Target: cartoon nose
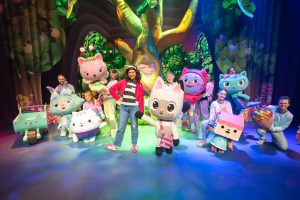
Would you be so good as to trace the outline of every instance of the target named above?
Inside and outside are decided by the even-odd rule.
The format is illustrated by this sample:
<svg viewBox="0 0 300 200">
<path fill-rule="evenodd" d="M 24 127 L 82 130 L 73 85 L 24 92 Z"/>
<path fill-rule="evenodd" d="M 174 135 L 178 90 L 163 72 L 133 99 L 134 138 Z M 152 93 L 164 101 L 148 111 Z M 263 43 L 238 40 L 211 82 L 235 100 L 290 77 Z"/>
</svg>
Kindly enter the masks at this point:
<svg viewBox="0 0 300 200">
<path fill-rule="evenodd" d="M 89 76 L 89 73 L 86 73 L 87 76 Z"/>
<path fill-rule="evenodd" d="M 94 77 L 96 77 L 96 74 L 93 74 Z"/>
</svg>

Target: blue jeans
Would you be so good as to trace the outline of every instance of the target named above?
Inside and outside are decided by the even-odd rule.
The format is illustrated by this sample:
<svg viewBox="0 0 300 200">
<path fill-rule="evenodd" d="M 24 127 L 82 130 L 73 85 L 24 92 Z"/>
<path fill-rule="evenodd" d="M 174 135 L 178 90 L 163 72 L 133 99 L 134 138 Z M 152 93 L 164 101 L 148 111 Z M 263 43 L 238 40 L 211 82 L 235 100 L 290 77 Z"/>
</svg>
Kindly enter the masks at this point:
<svg viewBox="0 0 300 200">
<path fill-rule="evenodd" d="M 137 144 L 138 134 L 138 127 L 137 118 L 135 117 L 135 113 L 139 110 L 138 106 L 121 105 L 120 110 L 119 120 L 118 125 L 118 129 L 114 143 L 115 146 L 121 146 L 126 128 L 128 121 L 129 117 L 130 118 L 131 130 L 131 134 L 132 144 Z"/>
</svg>

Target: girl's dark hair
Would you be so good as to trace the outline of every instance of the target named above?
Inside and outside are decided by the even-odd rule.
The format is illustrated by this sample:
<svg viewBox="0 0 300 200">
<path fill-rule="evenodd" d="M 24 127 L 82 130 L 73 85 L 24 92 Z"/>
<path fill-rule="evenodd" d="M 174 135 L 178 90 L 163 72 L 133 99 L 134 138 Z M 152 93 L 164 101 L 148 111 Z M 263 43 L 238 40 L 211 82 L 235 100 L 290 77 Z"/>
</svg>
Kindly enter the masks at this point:
<svg viewBox="0 0 300 200">
<path fill-rule="evenodd" d="M 235 67 L 229 67 L 227 70 L 227 74 L 229 74 L 230 69 L 235 69 L 233 70 L 237 71 Z"/>
<path fill-rule="evenodd" d="M 138 71 L 137 67 L 132 64 L 127 66 L 126 67 L 125 78 L 128 82 L 129 81 L 131 80 L 129 76 L 128 75 L 129 70 L 134 70 L 136 73 L 135 81 L 138 82 L 140 82 L 141 78 L 141 74 L 139 70 Z"/>
<path fill-rule="evenodd" d="M 227 91 L 224 89 L 219 89 L 217 93 L 218 95 L 221 91 L 225 91 L 227 96 Z"/>
</svg>

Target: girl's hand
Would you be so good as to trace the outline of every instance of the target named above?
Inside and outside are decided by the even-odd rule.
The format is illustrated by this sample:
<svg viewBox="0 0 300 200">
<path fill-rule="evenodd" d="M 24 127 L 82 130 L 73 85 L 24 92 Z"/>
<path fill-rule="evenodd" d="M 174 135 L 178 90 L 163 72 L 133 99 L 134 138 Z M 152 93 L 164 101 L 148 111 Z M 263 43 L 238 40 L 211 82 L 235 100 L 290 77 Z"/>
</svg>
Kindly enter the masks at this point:
<svg viewBox="0 0 300 200">
<path fill-rule="evenodd" d="M 208 131 L 214 133 L 214 129 L 212 127 L 208 126 L 207 129 Z"/>
</svg>

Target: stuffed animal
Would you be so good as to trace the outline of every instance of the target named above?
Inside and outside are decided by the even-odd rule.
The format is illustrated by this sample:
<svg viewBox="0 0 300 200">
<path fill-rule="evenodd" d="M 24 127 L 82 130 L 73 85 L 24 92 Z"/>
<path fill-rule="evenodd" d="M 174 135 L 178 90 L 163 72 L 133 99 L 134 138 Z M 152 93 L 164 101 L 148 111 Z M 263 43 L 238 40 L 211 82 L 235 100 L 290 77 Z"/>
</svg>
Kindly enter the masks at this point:
<svg viewBox="0 0 300 200">
<path fill-rule="evenodd" d="M 70 129 L 73 134 L 73 142 L 77 142 L 81 139 L 83 139 L 85 143 L 86 142 L 94 142 L 96 138 L 96 135 L 99 134 L 100 122 L 100 118 L 95 112 L 90 109 L 86 110 L 84 110 L 77 112 L 73 112 L 72 115 L 72 121 L 71 119 Z M 103 126 L 104 125 L 100 126 L 103 127 Z"/>
<path fill-rule="evenodd" d="M 107 67 L 100 53 L 97 53 L 94 57 L 84 58 L 80 57 L 79 56 L 78 61 L 80 68 L 80 73 L 83 78 L 83 82 L 89 85 L 90 90 L 93 91 L 98 92 L 102 90 L 107 90 L 106 86 L 103 84 L 106 84 L 107 68 Z"/>
<path fill-rule="evenodd" d="M 249 82 L 248 80 L 246 71 L 244 71 L 239 74 L 231 74 L 233 75 L 225 74 L 220 74 L 219 88 L 227 91 L 227 100 L 230 101 L 233 109 L 233 113 L 237 115 L 241 113 L 243 108 L 246 108 L 246 102 L 251 98 L 247 95 L 242 93 L 248 86 Z"/>
<path fill-rule="evenodd" d="M 266 108 L 258 108 L 257 110 L 253 111 L 252 116 L 253 122 L 254 120 L 257 125 L 257 126 L 264 129 L 268 129 L 272 126 L 274 118 L 274 114 L 273 113 L 270 109 Z"/>
<path fill-rule="evenodd" d="M 74 94 L 72 90 L 68 88 L 64 88 L 60 91 L 59 95 L 55 90 L 55 89 L 51 87 L 47 87 L 47 89 L 51 92 L 50 105 L 50 111 L 52 114 L 59 115 L 60 117 L 60 121 L 58 127 L 61 131 L 60 136 L 66 136 L 69 131 L 69 137 L 72 137 L 72 133 L 69 130 L 71 119 L 71 113 L 80 109 L 82 104 L 84 103 L 84 100 L 76 95 L 77 94 Z"/>
<path fill-rule="evenodd" d="M 197 130 L 198 120 L 197 122 L 198 117 L 195 117 L 196 103 L 201 97 L 201 93 L 205 90 L 206 86 L 206 71 L 204 70 L 200 70 L 184 68 L 181 75 L 179 79 L 182 81 L 184 88 L 184 101 L 189 102 L 190 104 L 190 109 L 187 114 L 184 114 L 182 125 L 183 128 L 187 128 L 188 125 L 190 125 L 191 131 L 196 134 Z"/>
<path fill-rule="evenodd" d="M 140 118 L 155 127 L 155 131 L 157 139 L 156 150 L 156 155 L 161 156 L 164 148 L 166 151 L 166 153 L 171 154 L 173 145 L 175 146 L 179 145 L 179 137 L 177 128 L 174 122 L 178 115 L 182 112 L 184 92 L 181 89 L 179 84 L 174 84 L 171 89 L 167 89 L 166 85 L 161 77 L 158 77 L 151 92 L 149 99 L 148 106 L 150 114 L 155 116 L 159 120 L 154 120 L 150 117 L 139 111 L 136 113 L 136 117 Z"/>
</svg>

